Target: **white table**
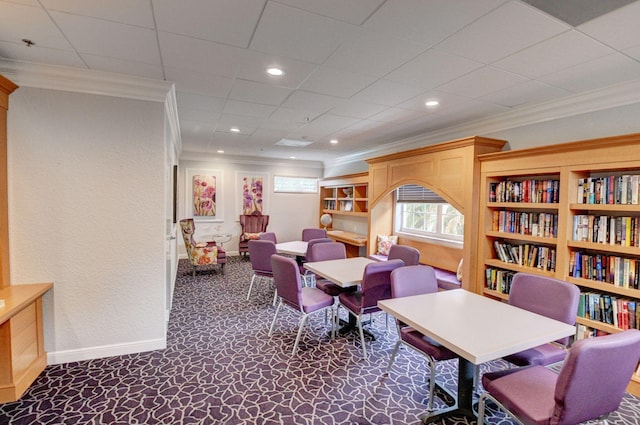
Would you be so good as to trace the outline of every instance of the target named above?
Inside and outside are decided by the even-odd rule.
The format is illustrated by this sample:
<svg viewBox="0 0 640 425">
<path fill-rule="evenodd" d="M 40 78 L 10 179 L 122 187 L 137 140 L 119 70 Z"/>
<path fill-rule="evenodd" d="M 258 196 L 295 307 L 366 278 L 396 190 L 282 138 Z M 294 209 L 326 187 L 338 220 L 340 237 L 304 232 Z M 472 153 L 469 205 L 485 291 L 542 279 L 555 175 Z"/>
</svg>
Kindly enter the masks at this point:
<svg viewBox="0 0 640 425">
<path fill-rule="evenodd" d="M 429 294 L 379 301 L 377 306 L 453 351 L 460 356 L 459 367 L 457 406 L 423 417 L 423 423 L 429 423 L 453 414 L 463 415 L 476 419 L 472 408 L 473 394 L 473 378 L 475 365 L 489 361 L 571 335 L 575 334 L 575 327 L 528 311 L 463 290 L 458 289 Z"/>
<path fill-rule="evenodd" d="M 209 240 L 213 240 L 214 241 L 222 247 L 223 247 L 224 243 L 229 242 L 232 238 L 232 234 L 228 233 L 222 233 L 218 234 L 214 234 L 210 235 L 207 239 Z"/>
<path fill-rule="evenodd" d="M 357 286 L 361 282 L 366 265 L 376 261 L 363 257 L 351 257 L 345 259 L 311 262 L 304 263 L 304 268 L 342 287 L 346 287 Z"/>
<path fill-rule="evenodd" d="M 276 243 L 276 249 L 278 253 L 287 254 L 304 257 L 306 254 L 308 242 L 304 241 L 289 241 L 291 242 Z"/>
</svg>

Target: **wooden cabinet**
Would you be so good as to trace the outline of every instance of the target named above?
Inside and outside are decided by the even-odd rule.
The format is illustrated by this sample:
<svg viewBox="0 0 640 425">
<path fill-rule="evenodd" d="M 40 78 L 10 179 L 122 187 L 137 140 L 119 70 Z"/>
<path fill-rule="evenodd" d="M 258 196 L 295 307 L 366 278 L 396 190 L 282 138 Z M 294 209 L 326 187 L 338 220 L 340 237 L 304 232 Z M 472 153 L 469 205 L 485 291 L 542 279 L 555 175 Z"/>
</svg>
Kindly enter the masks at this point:
<svg viewBox="0 0 640 425">
<path fill-rule="evenodd" d="M 613 333 L 640 326 L 640 291 L 637 277 L 640 272 L 640 204 L 639 199 L 640 161 L 635 153 L 640 150 L 640 134 L 622 136 L 554 145 L 536 148 L 481 155 L 481 179 L 477 277 L 485 295 L 508 300 L 510 276 L 520 271 L 549 276 L 573 283 L 581 289 L 581 305 L 578 315 L 578 338 L 591 334 Z M 640 369 L 630 383 L 629 392 L 640 395 Z"/>
<path fill-rule="evenodd" d="M 367 173 L 361 173 L 325 180 L 320 183 L 321 197 L 321 207 L 320 216 L 324 213 L 367 217 L 368 211 L 368 190 Z"/>
</svg>

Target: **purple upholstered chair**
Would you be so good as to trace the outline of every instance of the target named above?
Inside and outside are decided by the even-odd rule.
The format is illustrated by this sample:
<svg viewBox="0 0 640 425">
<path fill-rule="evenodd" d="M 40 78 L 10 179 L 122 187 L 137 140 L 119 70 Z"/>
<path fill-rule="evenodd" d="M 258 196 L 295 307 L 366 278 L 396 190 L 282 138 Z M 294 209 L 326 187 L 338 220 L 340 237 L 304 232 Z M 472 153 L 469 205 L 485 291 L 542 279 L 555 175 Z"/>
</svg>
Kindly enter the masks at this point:
<svg viewBox="0 0 640 425">
<path fill-rule="evenodd" d="M 315 244 L 309 252 L 308 250 L 309 261 L 324 261 L 342 259 L 346 259 L 346 249 L 344 243 L 335 242 Z M 331 296 L 338 296 L 341 292 L 350 291 L 355 291 L 356 287 L 343 288 L 336 284 L 324 279 L 316 279 L 316 287 Z"/>
<path fill-rule="evenodd" d="M 247 297 L 249 301 L 255 279 L 261 280 L 265 278 L 272 281 L 273 273 L 271 263 L 271 256 L 277 253 L 275 245 L 272 241 L 266 240 L 249 240 L 248 243 L 249 255 L 253 273 Z M 274 293 L 274 304 L 275 306 L 276 296 Z"/>
<path fill-rule="evenodd" d="M 640 359 L 640 331 L 632 329 L 620 333 L 599 337 L 581 340 L 572 345 L 561 369 L 558 375 L 542 365 L 506 370 L 484 374 L 482 381 L 487 392 L 480 396 L 478 424 L 483 424 L 486 400 L 490 399 L 512 416 L 525 424 L 571 425 L 600 417 L 618 409 L 630 379 Z"/>
<path fill-rule="evenodd" d="M 364 339 L 364 333 L 362 321 L 362 315 L 380 311 L 377 305 L 377 301 L 391 298 L 390 274 L 394 270 L 404 265 L 402 260 L 397 259 L 389 261 L 371 263 L 366 266 L 363 274 L 363 278 L 361 282 L 361 290 L 354 292 L 344 292 L 339 294 L 339 299 L 338 310 L 341 305 L 347 310 L 349 314 L 355 316 L 358 326 L 364 359 L 367 357 Z"/>
<path fill-rule="evenodd" d="M 267 240 L 272 241 L 275 245 L 277 242 L 277 238 L 275 233 L 273 232 L 264 232 L 259 235 L 258 240 Z"/>
<path fill-rule="evenodd" d="M 512 281 L 509 297 L 509 304 L 568 324 L 575 325 L 580 292 L 577 286 L 557 279 L 524 273 L 517 273 Z M 504 359 L 518 366 L 535 365 L 547 365 L 561 361 L 566 357 L 566 347 L 570 341 L 570 337 L 566 337 L 553 343 L 549 343 L 508 356 L 504 357 Z"/>
<path fill-rule="evenodd" d="M 317 228 L 305 228 L 302 232 L 302 241 L 307 241 L 307 242 L 313 239 L 324 238 L 328 237 L 325 229 Z"/>
<path fill-rule="evenodd" d="M 307 248 L 305 256 L 297 259 L 298 264 L 306 286 L 311 286 L 309 281 L 313 275 L 304 268 L 304 262 L 322 261 L 314 259 L 311 252 L 314 245 L 319 244 L 326 243 L 330 243 L 335 242 L 329 238 L 324 237 L 322 238 L 318 238 L 312 239 L 308 241 Z"/>
<path fill-rule="evenodd" d="M 430 369 L 429 388 L 429 398 L 428 409 L 432 411 L 435 385 L 436 362 L 457 358 L 456 354 L 401 321 L 396 319 L 399 338 L 395 345 L 385 373 L 389 372 L 401 344 L 405 345 L 426 357 Z M 392 298 L 397 298 L 438 292 L 438 285 L 434 269 L 430 266 L 420 265 L 412 265 L 394 269 L 390 276 Z"/>
<path fill-rule="evenodd" d="M 302 317 L 300 321 L 299 328 L 292 352 L 293 356 L 296 353 L 301 336 L 309 314 L 331 307 L 335 299 L 316 288 L 302 287 L 300 274 L 298 266 L 294 259 L 275 254 L 271 256 L 271 262 L 276 289 L 279 297 L 279 300 L 269 332 L 269 336 L 271 336 L 281 307 L 285 305 L 301 313 Z"/>
<path fill-rule="evenodd" d="M 403 260 L 405 266 L 419 265 L 420 251 L 413 247 L 402 245 L 395 244 L 390 247 L 388 256 L 387 260 L 399 259 Z"/>
</svg>

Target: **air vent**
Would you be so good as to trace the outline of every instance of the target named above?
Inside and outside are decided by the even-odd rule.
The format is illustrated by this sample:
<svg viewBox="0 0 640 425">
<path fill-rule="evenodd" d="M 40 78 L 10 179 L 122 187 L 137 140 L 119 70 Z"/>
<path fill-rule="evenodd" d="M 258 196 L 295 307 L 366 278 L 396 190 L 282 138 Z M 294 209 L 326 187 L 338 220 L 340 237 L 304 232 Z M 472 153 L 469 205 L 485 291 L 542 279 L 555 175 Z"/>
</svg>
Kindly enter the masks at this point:
<svg viewBox="0 0 640 425">
<path fill-rule="evenodd" d="M 304 140 L 286 139 L 286 137 L 275 144 L 280 146 L 299 147 L 304 147 L 314 142 L 306 140 Z"/>
</svg>

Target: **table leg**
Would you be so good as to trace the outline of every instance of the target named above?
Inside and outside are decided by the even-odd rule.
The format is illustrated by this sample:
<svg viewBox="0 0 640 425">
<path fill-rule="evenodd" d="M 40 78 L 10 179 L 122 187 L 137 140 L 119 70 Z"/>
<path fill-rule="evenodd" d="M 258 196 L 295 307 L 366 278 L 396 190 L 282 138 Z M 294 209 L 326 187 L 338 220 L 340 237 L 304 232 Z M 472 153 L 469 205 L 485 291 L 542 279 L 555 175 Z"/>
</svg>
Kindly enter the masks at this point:
<svg viewBox="0 0 640 425">
<path fill-rule="evenodd" d="M 464 416 L 474 421 L 478 420 L 473 409 L 473 395 L 474 391 L 473 384 L 475 365 L 467 360 L 459 357 L 458 391 L 457 400 L 457 404 L 449 408 L 444 409 L 425 416 L 421 419 L 423 424 L 427 424 L 438 421 L 443 418 L 454 416 Z"/>
</svg>

